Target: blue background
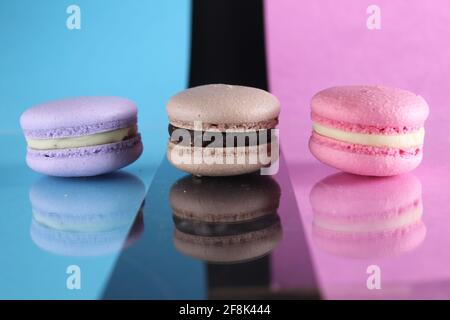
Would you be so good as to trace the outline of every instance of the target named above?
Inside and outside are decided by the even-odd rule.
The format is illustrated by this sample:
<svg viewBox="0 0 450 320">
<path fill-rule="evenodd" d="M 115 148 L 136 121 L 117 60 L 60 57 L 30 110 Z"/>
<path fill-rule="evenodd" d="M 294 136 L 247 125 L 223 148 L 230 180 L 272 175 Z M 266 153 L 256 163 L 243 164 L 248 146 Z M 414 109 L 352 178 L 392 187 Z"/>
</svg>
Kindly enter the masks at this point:
<svg viewBox="0 0 450 320">
<path fill-rule="evenodd" d="M 51 0 L 1 0 L 0 5 L 0 146 L 2 153 L 0 160 L 0 209 L 0 298 L 95 298 L 99 296 L 114 265 L 117 254 L 94 258 L 74 258 L 58 256 L 42 251 L 30 240 L 31 206 L 28 197 L 29 188 L 40 176 L 25 166 L 25 141 L 20 131 L 19 117 L 24 110 L 38 103 L 66 97 L 86 95 L 113 95 L 126 97 L 135 101 L 139 110 L 139 127 L 144 143 L 144 152 L 140 159 L 125 170 L 139 177 L 148 189 L 156 169 L 164 156 L 167 138 L 167 119 L 164 106 L 170 96 L 186 87 L 188 76 L 190 30 L 190 2 L 185 0 L 129 0 L 79 0 L 75 1 Z M 79 264 L 82 270 L 82 291 L 72 291 L 65 289 L 66 267 L 71 264 Z M 81 9 L 81 30 L 70 30 L 66 27 L 67 7 L 76 3 Z M 192 291 L 199 287 L 201 264 L 197 263 L 192 282 Z M 173 245 L 165 242 L 161 245 L 160 250 Z M 186 276 L 174 273 L 173 277 Z"/>
</svg>

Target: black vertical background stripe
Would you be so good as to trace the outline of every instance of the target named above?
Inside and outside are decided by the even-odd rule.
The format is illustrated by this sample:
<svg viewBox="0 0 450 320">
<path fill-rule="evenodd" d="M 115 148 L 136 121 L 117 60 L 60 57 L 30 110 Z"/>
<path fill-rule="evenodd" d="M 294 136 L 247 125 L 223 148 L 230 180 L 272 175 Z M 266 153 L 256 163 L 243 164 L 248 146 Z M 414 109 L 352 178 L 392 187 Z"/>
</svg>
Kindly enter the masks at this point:
<svg viewBox="0 0 450 320">
<path fill-rule="evenodd" d="M 268 90 L 266 63 L 263 11 L 263 0 L 192 0 L 192 23 L 190 73 L 189 86 L 192 87 L 205 84 L 220 83 L 250 86 Z M 207 274 L 209 298 L 220 298 L 221 288 L 225 289 L 231 287 L 265 287 L 270 285 L 270 257 L 266 256 L 247 263 L 240 263 L 229 265 L 207 264 Z M 212 292 L 216 293 L 211 297 Z"/>
<path fill-rule="evenodd" d="M 213 83 L 220 83 L 250 86 L 268 90 L 263 13 L 263 0 L 192 0 L 192 24 L 190 74 L 189 87 Z"/>
</svg>

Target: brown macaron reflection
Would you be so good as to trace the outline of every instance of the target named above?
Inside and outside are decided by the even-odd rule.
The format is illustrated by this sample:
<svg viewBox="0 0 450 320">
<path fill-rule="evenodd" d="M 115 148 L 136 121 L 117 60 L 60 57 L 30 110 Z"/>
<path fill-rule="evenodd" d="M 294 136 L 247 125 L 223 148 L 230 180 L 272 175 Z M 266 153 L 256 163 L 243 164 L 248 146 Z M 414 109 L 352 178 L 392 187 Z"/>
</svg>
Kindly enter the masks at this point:
<svg viewBox="0 0 450 320">
<path fill-rule="evenodd" d="M 270 253 L 282 238 L 282 230 L 280 220 L 277 213 L 280 197 L 280 189 L 276 181 L 269 177 L 254 174 L 235 177 L 205 178 L 187 176 L 177 181 L 172 187 L 170 193 L 170 203 L 172 208 L 175 227 L 174 238 L 174 246 L 182 253 L 191 257 L 213 263 L 237 263 L 255 259 Z"/>
</svg>

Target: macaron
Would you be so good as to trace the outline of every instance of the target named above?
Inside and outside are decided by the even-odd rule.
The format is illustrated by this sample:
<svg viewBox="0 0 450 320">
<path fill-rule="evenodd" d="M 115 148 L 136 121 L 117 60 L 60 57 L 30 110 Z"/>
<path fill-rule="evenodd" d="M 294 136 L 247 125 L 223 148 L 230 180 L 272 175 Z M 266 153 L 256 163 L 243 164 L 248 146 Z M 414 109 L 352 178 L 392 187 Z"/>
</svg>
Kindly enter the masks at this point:
<svg viewBox="0 0 450 320">
<path fill-rule="evenodd" d="M 142 213 L 145 194 L 145 185 L 136 177 L 123 171 L 110 174 L 88 178 L 75 178 L 67 179 L 56 177 L 44 177 L 37 181 L 31 188 L 29 194 L 32 210 L 32 222 L 30 231 L 33 241 L 40 247 L 48 251 L 62 255 L 81 256 L 100 255 L 116 251 L 133 243 L 139 238 L 143 231 L 143 224 Z"/>
<path fill-rule="evenodd" d="M 271 252 L 281 240 L 282 234 L 281 224 L 277 212 L 280 196 L 280 189 L 277 183 L 267 176 L 251 175 L 249 176 L 209 178 L 207 177 L 199 178 L 191 176 L 185 177 L 176 182 L 171 188 L 170 199 L 175 227 L 174 237 L 173 241 L 176 248 L 182 253 L 193 258 L 214 263 L 237 263 L 255 259 Z"/>
<path fill-rule="evenodd" d="M 429 113 L 429 108 L 427 103 L 421 96 L 405 90 L 381 86 L 340 86 L 326 89 L 316 94 L 311 100 L 311 113 L 313 128 L 309 144 L 310 151 L 320 161 L 343 171 L 355 174 L 373 176 L 391 176 L 411 171 L 419 165 L 423 157 L 424 125 Z"/>
<path fill-rule="evenodd" d="M 186 172 L 200 176 L 226 176 L 244 174 L 257 171 L 264 167 L 268 167 L 274 162 L 278 160 L 278 142 L 275 128 L 278 122 L 280 107 L 278 99 L 270 93 L 260 89 L 242 86 L 219 84 L 213 84 L 190 88 L 171 97 L 167 104 L 167 111 L 169 119 L 169 131 L 170 139 L 168 144 L 167 157 L 174 166 Z"/>
<path fill-rule="evenodd" d="M 419 179 L 411 174 L 383 178 L 352 175 L 344 173 L 339 173 L 327 177 L 316 184 L 310 192 L 310 202 L 314 213 L 312 234 L 314 242 L 319 248 L 336 255 L 354 258 L 373 258 L 396 255 L 415 249 L 424 240 L 426 233 L 426 227 L 422 220 L 423 209 L 422 198 L 422 187 Z"/>
<path fill-rule="evenodd" d="M 139 158 L 143 150 L 141 138 L 137 128 L 137 109 L 134 103 L 128 99 L 117 97 L 95 97 L 79 97 L 53 101 L 35 106 L 25 111 L 21 116 L 20 121 L 27 143 L 27 151 L 26 162 L 31 169 L 47 175 L 66 177 L 93 176 L 114 171 L 130 164 Z"/>
</svg>

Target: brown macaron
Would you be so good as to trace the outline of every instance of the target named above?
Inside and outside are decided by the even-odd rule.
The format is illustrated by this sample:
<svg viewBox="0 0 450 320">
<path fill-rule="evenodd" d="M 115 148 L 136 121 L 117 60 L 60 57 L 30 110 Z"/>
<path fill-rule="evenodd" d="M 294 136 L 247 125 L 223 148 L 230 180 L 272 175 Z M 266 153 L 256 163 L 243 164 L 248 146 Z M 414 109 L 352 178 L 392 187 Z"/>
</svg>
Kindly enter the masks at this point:
<svg viewBox="0 0 450 320">
<path fill-rule="evenodd" d="M 167 157 L 174 166 L 186 172 L 201 176 L 223 176 L 244 174 L 256 171 L 270 164 L 278 159 L 278 144 L 274 150 L 275 142 L 273 129 L 277 126 L 280 109 L 280 104 L 277 98 L 264 90 L 242 86 L 219 84 L 212 84 L 195 87 L 185 90 L 172 97 L 167 104 L 167 111 L 169 118 L 169 128 L 170 140 L 168 146 Z"/>
</svg>

